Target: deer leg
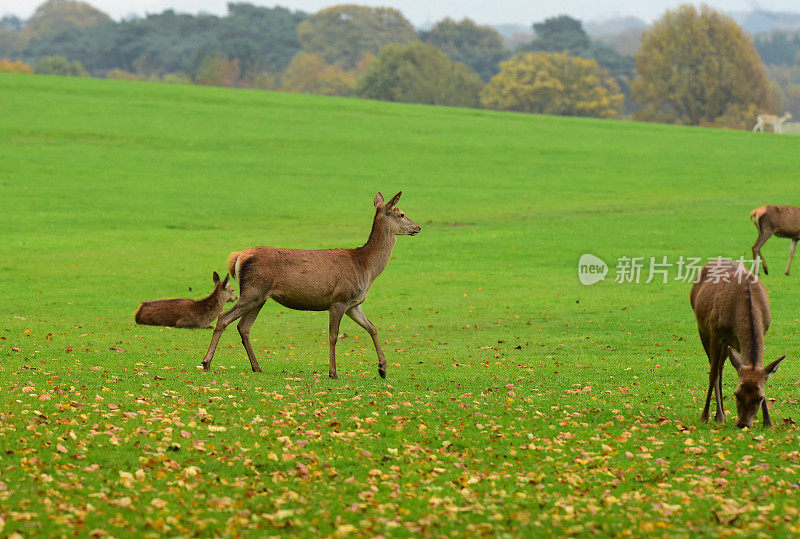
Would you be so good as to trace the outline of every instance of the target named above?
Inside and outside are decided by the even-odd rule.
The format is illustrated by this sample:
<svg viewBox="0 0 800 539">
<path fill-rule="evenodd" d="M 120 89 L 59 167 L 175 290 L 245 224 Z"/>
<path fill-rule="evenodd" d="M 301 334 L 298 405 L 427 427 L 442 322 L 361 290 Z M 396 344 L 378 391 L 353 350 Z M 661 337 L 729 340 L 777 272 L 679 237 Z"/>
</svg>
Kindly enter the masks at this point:
<svg viewBox="0 0 800 539">
<path fill-rule="evenodd" d="M 759 235 L 755 243 L 752 248 L 752 255 L 754 261 L 760 260 L 764 270 L 765 275 L 768 275 L 768 270 L 766 262 L 761 252 L 761 248 L 765 243 L 771 236 L 773 232 L 763 231 L 759 228 Z M 758 275 L 758 264 L 756 267 L 756 275 Z"/>
<path fill-rule="evenodd" d="M 222 334 L 228 325 L 245 314 L 257 304 L 264 300 L 257 298 L 251 298 L 245 299 L 240 297 L 239 301 L 230 309 L 219 316 L 212 337 L 211 343 L 202 363 L 204 370 L 208 372 L 219 340 Z"/>
<path fill-rule="evenodd" d="M 785 273 L 788 276 L 790 272 L 790 268 L 795 251 L 798 241 L 798 239 L 792 239 L 791 241 L 789 259 L 787 267 Z"/>
<path fill-rule="evenodd" d="M 715 420 L 719 423 L 725 423 L 725 419 L 722 398 L 722 379 L 723 371 L 727 357 L 727 346 L 723 345 L 720 348 L 720 358 L 718 362 L 718 372 L 716 380 L 716 386 L 715 391 L 717 408 L 715 416 Z"/>
<path fill-rule="evenodd" d="M 772 423 L 769 415 L 767 403 L 765 398 L 762 402 L 762 416 L 764 427 L 768 428 L 772 428 Z"/>
<path fill-rule="evenodd" d="M 711 393 L 713 389 L 711 377 L 709 383 L 709 388 L 703 412 L 701 416 L 701 421 L 705 423 L 708 422 L 709 418 L 710 405 Z M 700 335 L 703 346 L 707 356 L 709 358 L 710 368 L 709 373 L 710 377 L 713 375 L 714 371 L 711 367 L 713 354 L 711 354 L 709 338 L 702 333 Z"/>
<path fill-rule="evenodd" d="M 329 377 L 332 379 L 337 379 L 335 353 L 336 343 L 338 339 L 339 328 L 341 320 L 346 310 L 346 305 L 339 303 L 332 305 L 329 310 L 329 346 L 330 350 L 329 363 Z"/>
<path fill-rule="evenodd" d="M 709 352 L 710 350 L 709 359 L 710 366 L 709 373 L 709 386 L 703 413 L 702 412 L 701 420 L 706 423 L 709 419 L 710 406 L 712 394 L 716 392 L 717 384 L 717 380 L 719 373 L 720 344 L 717 339 L 713 339 L 710 343 Z M 720 407 L 719 396 L 717 396 L 717 409 L 715 417 L 719 422 L 719 409 Z"/>
<path fill-rule="evenodd" d="M 381 378 L 386 378 L 386 360 L 377 337 L 377 331 L 374 325 L 369 320 L 364 313 L 360 305 L 359 305 L 348 310 L 346 314 L 359 325 L 367 331 L 371 337 L 377 353 L 379 362 L 378 371 Z"/>
<path fill-rule="evenodd" d="M 264 301 L 254 307 L 242 316 L 237 326 L 244 347 L 251 364 L 252 372 L 262 372 L 255 355 L 249 338 L 250 330 L 251 327 L 265 303 Z"/>
</svg>

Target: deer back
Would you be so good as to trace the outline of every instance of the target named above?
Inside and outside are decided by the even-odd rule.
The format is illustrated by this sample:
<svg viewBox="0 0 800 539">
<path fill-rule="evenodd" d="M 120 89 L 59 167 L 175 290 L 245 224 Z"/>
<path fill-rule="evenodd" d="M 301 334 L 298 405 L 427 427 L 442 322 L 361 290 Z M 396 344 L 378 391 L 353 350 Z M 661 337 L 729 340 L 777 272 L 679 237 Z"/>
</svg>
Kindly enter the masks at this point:
<svg viewBox="0 0 800 539">
<path fill-rule="evenodd" d="M 706 265 L 701 271 L 698 281 L 692 287 L 690 298 L 700 332 L 708 337 L 720 339 L 734 349 L 742 351 L 745 358 L 753 365 L 763 360 L 763 338 L 771 322 L 768 299 L 764 285 L 740 264 L 729 260 L 715 260 Z"/>
</svg>

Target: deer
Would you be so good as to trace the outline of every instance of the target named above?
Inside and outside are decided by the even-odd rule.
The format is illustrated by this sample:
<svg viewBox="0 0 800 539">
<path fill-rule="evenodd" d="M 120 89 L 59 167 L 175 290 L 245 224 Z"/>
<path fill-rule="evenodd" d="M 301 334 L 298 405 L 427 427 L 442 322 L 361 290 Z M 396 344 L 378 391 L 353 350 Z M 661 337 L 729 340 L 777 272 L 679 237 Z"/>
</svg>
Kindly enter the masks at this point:
<svg viewBox="0 0 800 539">
<path fill-rule="evenodd" d="M 785 355 L 764 367 L 764 336 L 771 322 L 767 292 L 763 283 L 740 263 L 724 259 L 718 259 L 705 264 L 691 289 L 690 298 L 702 344 L 710 363 L 708 392 L 701 418 L 702 422 L 708 422 L 712 392 L 716 395 L 716 407 L 715 420 L 719 423 L 725 422 L 722 400 L 722 373 L 727 357 L 737 371 L 739 382 L 734 393 L 737 405 L 737 428 L 751 427 L 760 406 L 764 427 L 772 427 L 765 396 L 766 382 L 786 357 Z"/>
<path fill-rule="evenodd" d="M 764 132 L 764 127 L 767 125 L 772 125 L 774 133 L 781 134 L 782 132 L 782 124 L 793 117 L 790 112 L 785 112 L 782 116 L 778 117 L 777 115 L 769 114 L 758 114 L 756 123 L 751 132 Z"/>
<path fill-rule="evenodd" d="M 347 249 L 323 249 L 319 250 L 289 249 L 259 246 L 232 253 L 228 260 L 229 273 L 239 282 L 239 300 L 232 308 L 219 316 L 209 347 L 201 365 L 208 372 L 219 340 L 229 324 L 238 319 L 237 329 L 254 373 L 261 371 L 249 338 L 251 327 L 265 303 L 270 298 L 286 308 L 305 311 L 329 311 L 328 337 L 329 345 L 329 378 L 337 379 L 335 352 L 341 320 L 345 314 L 370 334 L 378 357 L 378 371 L 381 378 L 386 378 L 386 360 L 378 339 L 376 328 L 363 312 L 362 305 L 372 284 L 388 265 L 397 235 L 416 236 L 422 229 L 396 206 L 401 190 L 387 202 L 379 191 L 373 199 L 375 212 L 369 238 L 362 247 Z"/>
<path fill-rule="evenodd" d="M 785 275 L 789 275 L 792 261 L 800 235 L 800 207 L 768 205 L 754 209 L 751 213 L 751 219 L 758 231 L 758 237 L 752 248 L 753 261 L 760 260 L 760 265 L 764 268 L 764 273 L 768 276 L 768 268 L 763 256 L 761 249 L 765 242 L 773 235 L 791 240 L 788 264 L 785 271 Z"/>
<path fill-rule="evenodd" d="M 236 294 L 229 282 L 229 275 L 222 282 L 218 273 L 214 271 L 212 277 L 214 284 L 214 289 L 208 297 L 197 301 L 190 299 L 163 299 L 141 303 L 134 315 L 135 322 L 139 324 L 190 328 L 211 327 L 211 323 L 217 318 L 224 308 L 226 303 L 237 301 Z"/>
</svg>

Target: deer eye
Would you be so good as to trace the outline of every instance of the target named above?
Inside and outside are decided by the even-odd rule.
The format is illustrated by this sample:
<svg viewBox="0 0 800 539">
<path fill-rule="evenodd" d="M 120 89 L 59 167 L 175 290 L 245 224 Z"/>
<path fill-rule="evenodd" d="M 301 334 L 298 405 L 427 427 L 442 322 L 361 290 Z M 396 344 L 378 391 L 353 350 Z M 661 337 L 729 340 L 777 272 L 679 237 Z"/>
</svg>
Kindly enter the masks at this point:
<svg viewBox="0 0 800 539">
<path fill-rule="evenodd" d="M 401 212 L 400 215 L 401 218 L 404 218 L 405 216 L 404 212 Z"/>
</svg>

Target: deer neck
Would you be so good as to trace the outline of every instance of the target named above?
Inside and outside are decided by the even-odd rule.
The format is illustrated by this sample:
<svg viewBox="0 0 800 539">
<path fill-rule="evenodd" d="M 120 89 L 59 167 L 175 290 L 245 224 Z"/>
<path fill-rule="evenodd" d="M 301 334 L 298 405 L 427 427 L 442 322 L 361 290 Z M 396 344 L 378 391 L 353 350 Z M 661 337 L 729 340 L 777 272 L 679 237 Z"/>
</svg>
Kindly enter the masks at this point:
<svg viewBox="0 0 800 539">
<path fill-rule="evenodd" d="M 213 310 L 217 310 L 224 305 L 222 290 L 215 289 L 209 296 L 203 299 L 198 301 L 204 308 L 210 311 Z"/>
<path fill-rule="evenodd" d="M 373 221 L 372 229 L 369 237 L 366 243 L 359 249 L 363 266 L 371 282 L 384 270 L 390 259 L 392 250 L 396 240 L 395 236 L 389 230 L 384 216 L 378 211 Z"/>
</svg>

